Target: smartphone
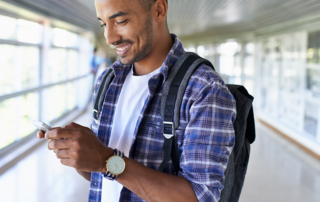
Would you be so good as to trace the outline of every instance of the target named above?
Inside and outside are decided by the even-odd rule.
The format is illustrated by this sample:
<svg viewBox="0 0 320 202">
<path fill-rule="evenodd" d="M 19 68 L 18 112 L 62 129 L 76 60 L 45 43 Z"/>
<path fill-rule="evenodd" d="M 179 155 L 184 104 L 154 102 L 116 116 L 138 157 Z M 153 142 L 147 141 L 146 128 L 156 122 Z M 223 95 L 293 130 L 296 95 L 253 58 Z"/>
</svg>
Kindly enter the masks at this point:
<svg viewBox="0 0 320 202">
<path fill-rule="evenodd" d="M 32 124 L 40 130 L 44 132 L 45 133 L 49 131 L 50 130 L 52 130 L 52 128 L 46 124 L 40 121 L 34 121 L 36 120 L 32 121 Z"/>
</svg>

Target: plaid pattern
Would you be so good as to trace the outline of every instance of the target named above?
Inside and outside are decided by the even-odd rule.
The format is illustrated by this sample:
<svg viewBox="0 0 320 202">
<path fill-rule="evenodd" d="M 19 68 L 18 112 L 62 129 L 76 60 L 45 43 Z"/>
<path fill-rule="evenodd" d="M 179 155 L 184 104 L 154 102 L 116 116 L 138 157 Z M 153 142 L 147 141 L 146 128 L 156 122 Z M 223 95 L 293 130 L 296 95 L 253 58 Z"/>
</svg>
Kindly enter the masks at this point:
<svg viewBox="0 0 320 202">
<path fill-rule="evenodd" d="M 226 168 L 229 156 L 234 146 L 235 140 L 233 125 L 236 115 L 236 105 L 235 100 L 227 88 L 220 76 L 209 67 L 204 64 L 194 72 L 189 81 L 183 100 L 180 111 L 180 125 L 175 134 L 181 154 L 180 164 L 181 170 L 178 175 L 184 177 L 189 181 L 193 188 L 197 197 L 200 202 L 215 201 L 219 201 L 221 191 L 223 188 L 224 172 Z M 181 41 L 174 35 L 172 35 L 174 42 L 173 46 L 160 69 L 160 73 L 153 76 L 149 81 L 149 95 L 142 110 L 138 119 L 134 133 L 134 140 L 129 155 L 130 158 L 152 169 L 158 169 L 163 159 L 163 145 L 164 141 L 163 132 L 163 124 L 160 112 L 162 90 L 163 84 L 167 77 L 170 69 L 184 52 Z M 108 145 L 113 121 L 113 117 L 122 86 L 128 73 L 132 65 L 123 65 L 118 61 L 110 67 L 114 69 L 115 77 L 106 94 L 101 115 L 97 124 L 93 121 L 91 128 L 94 132 L 105 145 Z M 102 173 L 92 173 L 89 197 L 89 202 L 101 202 Z M 129 201 L 138 202 L 144 201 L 135 194 L 124 187 L 121 193 L 120 201 L 123 202 Z M 174 169 L 171 160 L 164 170 L 165 173 L 174 174 Z M 101 75 L 96 84 L 96 92 L 101 80 Z"/>
</svg>

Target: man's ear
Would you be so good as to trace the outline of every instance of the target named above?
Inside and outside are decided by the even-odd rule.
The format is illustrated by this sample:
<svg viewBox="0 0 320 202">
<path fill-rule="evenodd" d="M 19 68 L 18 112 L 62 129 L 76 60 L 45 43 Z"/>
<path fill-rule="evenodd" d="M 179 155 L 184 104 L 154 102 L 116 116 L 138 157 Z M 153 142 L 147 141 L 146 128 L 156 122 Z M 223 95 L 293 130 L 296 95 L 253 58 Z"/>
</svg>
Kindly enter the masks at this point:
<svg viewBox="0 0 320 202">
<path fill-rule="evenodd" d="M 155 5 L 156 17 L 156 21 L 160 22 L 166 20 L 166 17 L 168 9 L 168 5 L 166 0 L 156 0 Z"/>
</svg>

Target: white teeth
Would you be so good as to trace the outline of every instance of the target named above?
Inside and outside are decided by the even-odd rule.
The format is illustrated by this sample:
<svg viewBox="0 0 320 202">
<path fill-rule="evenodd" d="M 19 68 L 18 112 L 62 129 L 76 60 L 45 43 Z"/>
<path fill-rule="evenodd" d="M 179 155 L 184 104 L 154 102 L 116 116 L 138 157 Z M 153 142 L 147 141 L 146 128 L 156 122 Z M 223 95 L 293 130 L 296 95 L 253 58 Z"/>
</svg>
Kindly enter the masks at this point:
<svg viewBox="0 0 320 202">
<path fill-rule="evenodd" d="M 130 45 L 120 48 L 117 48 L 117 50 L 122 52 L 128 48 L 129 46 Z"/>
</svg>

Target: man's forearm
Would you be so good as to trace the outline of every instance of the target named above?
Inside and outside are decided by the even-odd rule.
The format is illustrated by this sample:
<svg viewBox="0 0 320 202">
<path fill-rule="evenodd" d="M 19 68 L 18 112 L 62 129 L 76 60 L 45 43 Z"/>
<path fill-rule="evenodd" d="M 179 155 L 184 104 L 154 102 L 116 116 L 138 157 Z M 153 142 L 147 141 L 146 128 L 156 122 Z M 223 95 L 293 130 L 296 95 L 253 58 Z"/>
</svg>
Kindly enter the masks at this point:
<svg viewBox="0 0 320 202">
<path fill-rule="evenodd" d="M 150 202 L 159 202 L 157 201 L 166 202 L 194 202 L 198 200 L 191 185 L 185 178 L 172 175 L 157 171 L 146 167 L 133 160 L 126 158 L 125 160 L 126 164 L 126 168 L 124 172 L 115 179 L 124 186 L 143 199 Z"/>
<path fill-rule="evenodd" d="M 78 173 L 86 179 L 86 180 L 91 181 L 91 172 L 88 172 L 77 170 Z"/>
</svg>

